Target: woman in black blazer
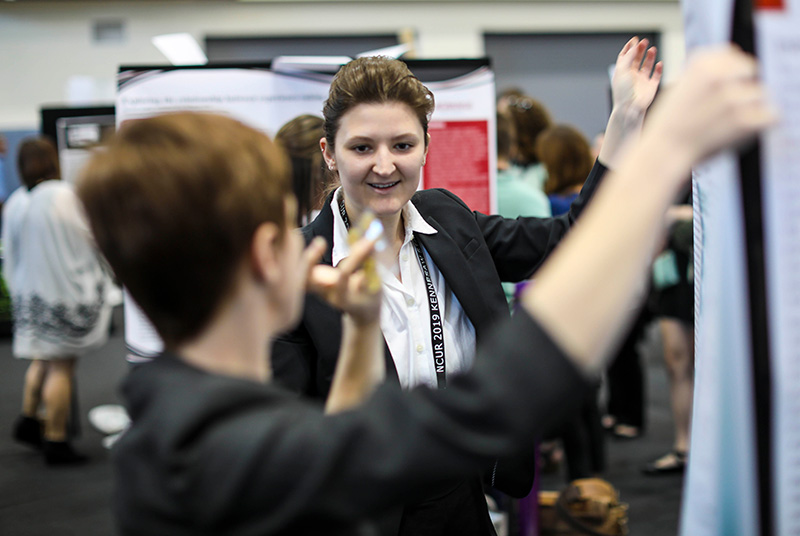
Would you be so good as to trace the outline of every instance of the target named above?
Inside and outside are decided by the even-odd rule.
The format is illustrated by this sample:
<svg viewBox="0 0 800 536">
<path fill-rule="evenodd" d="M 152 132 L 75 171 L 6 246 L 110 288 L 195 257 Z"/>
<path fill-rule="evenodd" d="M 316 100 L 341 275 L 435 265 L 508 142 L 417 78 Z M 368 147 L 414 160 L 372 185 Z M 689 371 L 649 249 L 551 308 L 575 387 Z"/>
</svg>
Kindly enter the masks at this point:
<svg viewBox="0 0 800 536">
<path fill-rule="evenodd" d="M 380 324 L 384 335 L 387 378 L 408 389 L 422 384 L 444 388 L 451 376 L 471 368 L 476 344 L 496 322 L 509 316 L 501 281 L 519 282 L 530 277 L 567 233 L 595 191 L 607 167 L 613 164 L 621 145 L 641 127 L 644 114 L 655 94 L 661 75 L 661 64 L 655 64 L 655 48 L 633 37 L 620 52 L 613 82 L 614 106 L 608 123 L 605 145 L 572 209 L 562 217 L 509 219 L 474 212 L 453 194 L 442 189 L 417 191 L 429 141 L 427 126 L 434 107 L 434 96 L 400 61 L 382 57 L 360 58 L 344 66 L 334 78 L 323 112 L 325 136 L 319 141 L 328 169 L 338 177 L 341 187 L 329 195 L 319 216 L 302 230 L 307 241 L 323 236 L 329 245 L 321 262 L 334 265 L 348 255 L 346 233 L 350 223 L 371 212 L 383 223 L 388 244 L 383 280 L 384 300 Z M 276 378 L 282 385 L 310 396 L 325 398 L 329 392 L 340 349 L 341 314 L 316 297 L 308 294 L 301 325 L 275 342 L 272 359 Z M 483 536 L 493 534 L 480 477 L 442 485 L 407 505 L 401 517 L 387 522 L 387 534 Z M 490 464 L 484 477 L 487 483 L 518 497 L 529 493 L 536 467 L 532 449 L 515 457 Z"/>
</svg>

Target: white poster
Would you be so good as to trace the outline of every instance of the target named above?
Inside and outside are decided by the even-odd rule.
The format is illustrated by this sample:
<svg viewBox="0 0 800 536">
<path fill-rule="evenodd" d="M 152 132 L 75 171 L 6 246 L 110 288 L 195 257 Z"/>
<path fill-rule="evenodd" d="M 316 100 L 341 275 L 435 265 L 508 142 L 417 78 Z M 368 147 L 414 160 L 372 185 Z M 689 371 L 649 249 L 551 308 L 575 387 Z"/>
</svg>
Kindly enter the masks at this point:
<svg viewBox="0 0 800 536">
<path fill-rule="evenodd" d="M 318 75 L 296 75 L 277 73 L 261 68 L 168 68 L 164 69 L 121 70 L 118 80 L 118 92 L 116 104 L 116 121 L 118 126 L 128 120 L 149 117 L 163 113 L 188 110 L 210 112 L 228 115 L 272 136 L 284 123 L 301 114 L 321 114 L 322 105 L 327 95 L 330 77 Z M 125 297 L 125 335 L 128 361 L 141 362 L 151 359 L 164 348 L 153 326 L 126 292 Z"/>
<path fill-rule="evenodd" d="M 267 69 L 255 68 L 173 68 L 121 72 L 116 107 L 117 125 L 127 120 L 151 116 L 172 111 L 201 111 L 226 114 L 272 136 L 285 123 L 301 114 L 313 114 L 321 116 L 322 104 L 327 96 L 330 77 L 322 75 L 297 75 L 273 72 Z"/>
<path fill-rule="evenodd" d="M 689 461 L 684 488 L 681 534 L 687 536 L 751 536 L 758 533 L 758 509 L 749 309 L 743 220 L 737 161 L 734 154 L 723 154 L 694 170 L 695 243 L 695 320 L 696 336 L 695 359 L 695 385 Z"/>
<path fill-rule="evenodd" d="M 760 3 L 755 18 L 757 42 L 763 78 L 780 113 L 781 123 L 762 140 L 762 177 L 764 202 L 765 256 L 770 340 L 771 344 L 772 426 L 773 500 L 776 535 L 800 535 L 800 400 L 800 0 L 767 0 Z"/>
<path fill-rule="evenodd" d="M 751 536 L 759 533 L 758 505 L 749 307 L 743 215 L 737 155 L 729 151 L 697 167 L 693 174 L 695 273 L 695 385 L 689 461 L 685 482 L 680 533 L 686 536 Z M 734 0 L 683 0 L 688 58 L 697 47 L 725 43 L 731 39 Z"/>
</svg>

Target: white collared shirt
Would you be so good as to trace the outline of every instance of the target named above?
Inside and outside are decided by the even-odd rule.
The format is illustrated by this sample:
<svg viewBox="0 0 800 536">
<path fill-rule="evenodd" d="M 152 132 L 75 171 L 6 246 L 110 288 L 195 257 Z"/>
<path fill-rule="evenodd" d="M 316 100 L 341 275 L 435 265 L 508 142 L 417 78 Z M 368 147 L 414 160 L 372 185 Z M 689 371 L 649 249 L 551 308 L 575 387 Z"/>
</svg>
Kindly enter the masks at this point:
<svg viewBox="0 0 800 536">
<path fill-rule="evenodd" d="M 436 230 L 425 221 L 410 200 L 403 209 L 403 221 L 405 225 L 405 236 L 398 259 L 402 283 L 390 270 L 378 265 L 383 284 L 383 301 L 381 311 L 381 328 L 395 364 L 402 388 L 410 388 L 421 384 L 436 387 L 437 381 L 431 345 L 431 333 L 430 312 L 424 275 L 412 240 L 415 232 L 421 234 L 436 234 Z M 447 378 L 472 366 L 475 350 L 475 329 L 436 265 L 423 247 L 425 258 L 436 293 L 443 320 Z M 339 211 L 337 190 L 330 205 L 334 216 L 332 262 L 335 266 L 349 255 L 350 250 L 347 238 L 347 231 Z"/>
</svg>

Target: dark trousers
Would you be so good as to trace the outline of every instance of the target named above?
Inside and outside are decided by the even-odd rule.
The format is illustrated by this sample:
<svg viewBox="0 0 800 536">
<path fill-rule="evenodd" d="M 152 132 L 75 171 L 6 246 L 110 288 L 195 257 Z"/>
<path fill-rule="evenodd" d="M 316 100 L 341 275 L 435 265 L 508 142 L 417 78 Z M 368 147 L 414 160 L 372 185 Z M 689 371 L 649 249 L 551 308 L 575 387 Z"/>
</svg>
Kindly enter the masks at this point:
<svg viewBox="0 0 800 536">
<path fill-rule="evenodd" d="M 413 505 L 406 505 L 404 509 L 399 534 L 401 536 L 495 536 L 495 532 L 489 516 L 481 479 L 477 477 L 464 479 L 447 489 Z"/>
<path fill-rule="evenodd" d="M 635 322 L 607 371 L 608 398 L 607 413 L 615 418 L 617 423 L 636 427 L 643 429 L 645 425 L 644 411 L 645 385 L 643 369 L 638 344 L 642 338 L 649 318 L 648 313 L 642 312 Z"/>
<path fill-rule="evenodd" d="M 580 478 L 587 478 L 600 474 L 605 470 L 606 458 L 605 438 L 597 401 L 599 386 L 587 392 L 579 413 L 563 426 L 560 434 L 567 466 L 568 482 Z"/>
</svg>

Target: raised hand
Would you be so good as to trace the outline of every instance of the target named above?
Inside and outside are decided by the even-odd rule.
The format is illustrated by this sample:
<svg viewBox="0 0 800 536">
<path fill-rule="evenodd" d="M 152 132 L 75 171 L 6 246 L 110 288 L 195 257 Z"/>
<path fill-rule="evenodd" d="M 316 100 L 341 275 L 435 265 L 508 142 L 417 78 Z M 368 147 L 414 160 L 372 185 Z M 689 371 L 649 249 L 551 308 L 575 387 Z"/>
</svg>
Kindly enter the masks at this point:
<svg viewBox="0 0 800 536">
<path fill-rule="evenodd" d="M 663 72 L 663 62 L 655 62 L 657 51 L 656 46 L 648 47 L 649 43 L 647 39 L 640 40 L 636 37 L 632 37 L 624 46 L 618 55 L 612 80 L 612 92 L 613 104 L 616 109 L 623 110 L 630 113 L 644 113 L 652 103 L 659 85 Z"/>
<path fill-rule="evenodd" d="M 618 55 L 612 80 L 612 94 L 613 106 L 606 129 L 605 138 L 598 157 L 601 163 L 611 168 L 617 168 L 623 157 L 624 151 L 631 141 L 637 139 L 642 127 L 645 113 L 654 99 L 663 71 L 662 62 L 655 63 L 656 47 L 648 47 L 648 41 L 633 37 L 624 46 Z"/>
</svg>

